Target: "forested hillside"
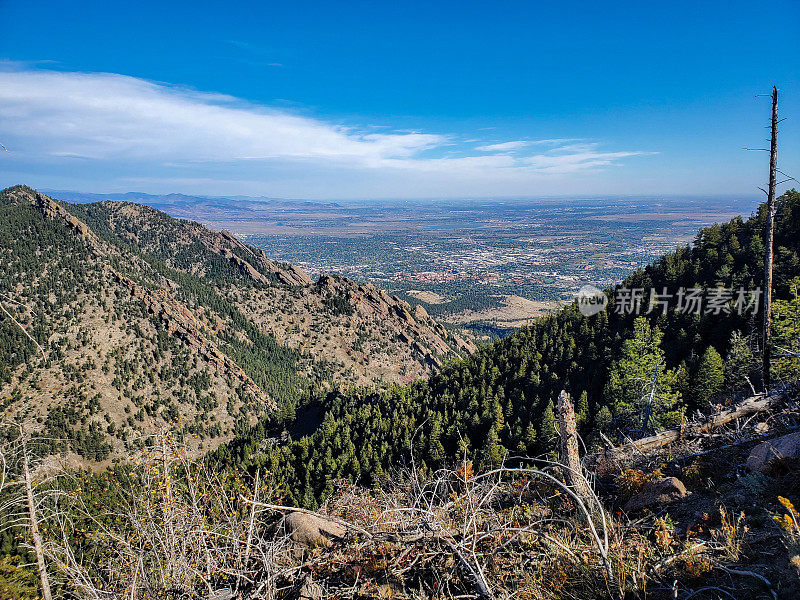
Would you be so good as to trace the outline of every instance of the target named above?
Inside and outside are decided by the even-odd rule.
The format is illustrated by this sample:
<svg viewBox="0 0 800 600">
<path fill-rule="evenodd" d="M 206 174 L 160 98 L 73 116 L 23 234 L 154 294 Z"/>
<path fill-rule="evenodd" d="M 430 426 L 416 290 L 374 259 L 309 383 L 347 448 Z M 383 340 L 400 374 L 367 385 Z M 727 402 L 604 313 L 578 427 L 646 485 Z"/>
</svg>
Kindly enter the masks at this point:
<svg viewBox="0 0 800 600">
<path fill-rule="evenodd" d="M 574 304 L 477 352 L 465 360 L 454 362 L 433 378 L 383 392 L 335 393 L 303 415 L 321 413 L 318 431 L 283 445 L 264 444 L 264 438 L 277 435 L 283 427 L 298 431 L 297 423 L 268 420 L 216 453 L 217 460 L 266 468 L 285 486 L 289 502 L 312 505 L 332 490 L 334 480 L 345 478 L 364 484 L 380 481 L 384 475 L 413 460 L 424 468 L 451 462 L 464 451 L 484 467 L 516 454 L 541 455 L 556 450 L 554 403 L 561 388 L 576 398 L 579 425 L 588 445 L 598 444 L 600 431 L 611 439 L 640 435 L 678 422 L 690 414 L 733 399 L 750 385 L 760 387 L 757 353 L 761 312 L 737 304 L 741 297 L 749 304 L 763 280 L 763 236 L 766 208 L 762 205 L 752 217 L 702 229 L 691 247 L 681 247 L 607 291 L 611 303 L 597 315 L 585 318 Z M 800 327 L 800 194 L 792 189 L 777 201 L 775 244 L 775 347 L 797 350 Z M 649 305 L 649 289 L 685 302 L 695 287 L 707 302 L 697 311 Z M 622 305 L 626 289 L 645 289 L 640 314 Z M 790 357 L 779 361 L 778 378 L 797 378 L 798 360 Z M 643 392 L 654 379 L 656 385 L 646 425 L 644 419 Z"/>
<path fill-rule="evenodd" d="M 0 401 L 4 412 L 53 441 L 48 451 L 73 453 L 81 463 L 123 455 L 151 442 L 149 436 L 166 428 L 180 433 L 196 452 L 205 451 L 246 430 L 267 414 L 291 415 L 296 404 L 310 394 L 357 384 L 383 384 L 428 375 L 447 359 L 467 353 L 474 348 L 421 312 L 368 286 L 361 286 L 345 279 L 325 277 L 316 282 L 292 266 L 275 263 L 226 232 L 217 232 L 136 204 L 104 202 L 88 205 L 63 204 L 22 185 L 0 192 Z"/>
</svg>

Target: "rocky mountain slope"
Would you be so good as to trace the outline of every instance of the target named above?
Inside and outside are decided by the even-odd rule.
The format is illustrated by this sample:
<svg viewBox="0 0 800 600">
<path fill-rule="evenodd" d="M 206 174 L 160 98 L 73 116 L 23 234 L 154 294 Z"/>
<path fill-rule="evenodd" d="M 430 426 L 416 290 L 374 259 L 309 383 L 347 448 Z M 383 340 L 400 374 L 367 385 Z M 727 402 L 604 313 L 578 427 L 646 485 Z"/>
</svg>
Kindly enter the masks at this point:
<svg viewBox="0 0 800 600">
<path fill-rule="evenodd" d="M 246 246 L 229 233 L 213 231 L 193 222 L 174 219 L 156 210 L 135 204 L 114 202 L 79 205 L 65 204 L 20 185 L 0 192 L 0 401 L 7 416 L 36 422 L 56 449 L 74 451 L 86 459 L 100 461 L 148 443 L 148 435 L 166 428 L 182 431 L 198 451 L 215 446 L 269 412 L 292 410 L 297 401 L 313 389 L 399 382 L 436 372 L 442 361 L 471 352 L 475 347 L 445 329 L 423 312 L 372 287 L 327 275 L 314 282 L 298 268 L 273 262 L 259 250 Z"/>
</svg>

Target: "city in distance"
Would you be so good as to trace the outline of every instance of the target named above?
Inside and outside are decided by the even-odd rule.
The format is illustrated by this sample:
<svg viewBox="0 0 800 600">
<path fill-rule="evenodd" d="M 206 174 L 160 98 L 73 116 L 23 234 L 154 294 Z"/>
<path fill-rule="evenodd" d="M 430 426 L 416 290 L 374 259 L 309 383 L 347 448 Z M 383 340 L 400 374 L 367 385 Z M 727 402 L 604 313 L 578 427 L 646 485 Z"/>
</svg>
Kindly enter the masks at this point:
<svg viewBox="0 0 800 600">
<path fill-rule="evenodd" d="M 145 203 L 177 217 L 199 221 L 215 229 L 225 229 L 279 261 L 295 264 L 315 277 L 323 273 L 337 273 L 361 282 L 369 282 L 413 304 L 421 304 L 430 314 L 451 325 L 468 328 L 480 338 L 503 335 L 562 304 L 571 301 L 584 283 L 606 289 L 622 281 L 628 274 L 681 245 L 691 243 L 700 228 L 741 215 L 749 216 L 758 204 L 758 197 L 735 196 L 707 197 L 622 196 L 555 198 L 391 200 L 361 201 L 317 201 L 262 198 L 212 198 L 178 195 L 159 196 L 133 193 L 104 195 L 53 192 L 57 197 L 79 202 L 114 199 Z"/>
</svg>

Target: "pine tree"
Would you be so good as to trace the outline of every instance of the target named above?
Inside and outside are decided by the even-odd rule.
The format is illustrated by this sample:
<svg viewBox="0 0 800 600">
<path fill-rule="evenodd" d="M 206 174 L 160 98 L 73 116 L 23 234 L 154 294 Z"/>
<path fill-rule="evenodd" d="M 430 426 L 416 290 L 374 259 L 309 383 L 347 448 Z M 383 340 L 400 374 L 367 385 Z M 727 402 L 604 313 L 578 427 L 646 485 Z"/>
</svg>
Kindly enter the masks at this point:
<svg viewBox="0 0 800 600">
<path fill-rule="evenodd" d="M 491 427 L 487 436 L 485 448 L 485 462 L 489 465 L 500 465 L 505 458 L 506 451 L 500 442 L 499 436 L 495 428 Z"/>
<path fill-rule="evenodd" d="M 553 403 L 551 400 L 547 405 L 542 416 L 540 431 L 540 450 L 550 458 L 557 454 L 558 430 Z"/>
<path fill-rule="evenodd" d="M 433 462 L 438 463 L 445 459 L 445 450 L 441 442 L 441 432 L 442 434 L 441 418 L 437 415 L 433 420 L 428 440 L 428 454 Z"/>
<path fill-rule="evenodd" d="M 611 411 L 608 406 L 605 405 L 600 408 L 595 417 L 594 425 L 589 435 L 587 445 L 590 451 L 597 449 L 602 447 L 602 437 L 600 436 L 600 432 L 607 433 L 610 431 L 613 419 Z"/>
<path fill-rule="evenodd" d="M 797 381 L 800 377 L 800 328 L 800 276 L 792 280 L 789 284 L 792 296 L 790 300 L 776 300 L 773 305 L 773 341 L 776 349 L 781 356 L 775 366 L 775 375 L 782 380 Z"/>
<path fill-rule="evenodd" d="M 642 430 L 644 416 L 649 409 L 648 427 L 656 430 L 675 425 L 680 421 L 683 411 L 680 394 L 673 388 L 677 373 L 667 370 L 661 343 L 663 335 L 656 325 L 652 327 L 645 318 L 641 317 L 634 320 L 632 336 L 623 342 L 620 359 L 615 362 L 611 369 L 605 391 L 606 400 L 613 408 L 617 426 L 626 431 Z"/>
<path fill-rule="evenodd" d="M 747 337 L 742 335 L 741 331 L 735 331 L 731 334 L 728 352 L 724 367 L 724 375 L 727 385 L 732 391 L 737 392 L 743 388 L 749 391 L 748 380 L 752 381 L 753 376 L 757 366 L 757 359 L 749 344 Z"/>
<path fill-rule="evenodd" d="M 719 353 L 715 350 L 713 346 L 709 346 L 704 353 L 697 368 L 692 387 L 693 394 L 699 405 L 704 406 L 709 406 L 713 398 L 721 389 L 724 383 L 724 363 Z"/>
<path fill-rule="evenodd" d="M 535 450 L 537 439 L 537 431 L 532 421 L 527 425 L 524 442 L 526 451 L 531 453 Z"/>
<path fill-rule="evenodd" d="M 575 407 L 576 421 L 577 426 L 580 427 L 586 423 L 589 416 L 588 395 L 585 389 L 579 396 Z"/>
<path fill-rule="evenodd" d="M 611 411 L 608 406 L 603 405 L 598 412 L 595 421 L 595 429 L 599 431 L 605 432 L 609 432 L 613 420 Z"/>
</svg>

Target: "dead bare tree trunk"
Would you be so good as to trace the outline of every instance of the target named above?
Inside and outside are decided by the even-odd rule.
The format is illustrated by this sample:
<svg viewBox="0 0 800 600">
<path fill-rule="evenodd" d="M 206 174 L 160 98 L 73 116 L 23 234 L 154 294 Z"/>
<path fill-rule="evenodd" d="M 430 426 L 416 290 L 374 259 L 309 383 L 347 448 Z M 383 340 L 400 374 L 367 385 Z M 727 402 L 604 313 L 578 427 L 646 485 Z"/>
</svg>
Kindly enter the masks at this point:
<svg viewBox="0 0 800 600">
<path fill-rule="evenodd" d="M 247 536 L 243 560 L 242 561 L 241 569 L 245 571 L 248 567 L 254 528 L 257 507 L 255 503 L 251 505 L 249 521 L 247 531 Z M 256 473 L 255 484 L 253 490 L 253 498 L 254 502 L 258 502 L 259 498 L 260 468 Z M 238 578 L 236 582 L 236 586 L 238 590 L 242 578 Z"/>
<path fill-rule="evenodd" d="M 641 436 L 647 435 L 649 425 L 649 421 L 651 417 L 653 403 L 654 403 L 657 386 L 658 366 L 656 366 L 654 370 L 650 393 L 648 401 L 645 407 L 644 415 L 642 421 L 642 429 Z"/>
<path fill-rule="evenodd" d="M 771 313 L 772 291 L 773 252 L 775 196 L 776 190 L 777 150 L 777 129 L 778 119 L 777 96 L 777 88 L 773 86 L 772 97 L 771 136 L 770 153 L 770 164 L 767 206 L 767 216 L 765 238 L 765 262 L 764 295 L 763 336 L 763 376 L 764 390 L 768 392 L 771 382 L 770 348 L 771 342 Z"/>
<path fill-rule="evenodd" d="M 582 467 L 579 454 L 579 445 L 574 407 L 570 397 L 566 391 L 562 390 L 557 400 L 558 419 L 560 431 L 560 463 L 566 467 L 565 475 L 569 484 L 587 505 L 591 507 L 592 492 L 582 474 Z"/>
<path fill-rule="evenodd" d="M 45 562 L 43 544 L 38 525 L 38 521 L 36 513 L 36 504 L 33 490 L 32 477 L 30 472 L 28 455 L 22 425 L 19 425 L 20 440 L 22 453 L 22 462 L 26 493 L 27 505 L 31 533 L 36 556 L 39 576 L 42 589 L 42 595 L 44 600 L 52 600 L 52 596 Z"/>
</svg>

